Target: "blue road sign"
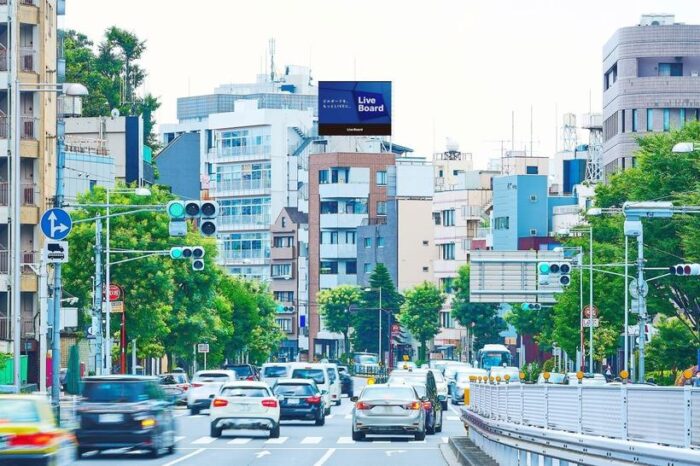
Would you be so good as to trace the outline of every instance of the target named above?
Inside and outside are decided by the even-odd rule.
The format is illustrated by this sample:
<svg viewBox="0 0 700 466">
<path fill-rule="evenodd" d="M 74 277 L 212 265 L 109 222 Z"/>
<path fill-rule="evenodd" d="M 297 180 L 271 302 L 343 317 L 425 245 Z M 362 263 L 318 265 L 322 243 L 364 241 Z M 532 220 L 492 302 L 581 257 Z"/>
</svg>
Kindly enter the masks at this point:
<svg viewBox="0 0 700 466">
<path fill-rule="evenodd" d="M 47 237 L 54 240 L 62 240 L 69 234 L 72 228 L 72 220 L 68 212 L 59 208 L 54 208 L 46 211 L 42 216 L 40 224 L 43 234 Z"/>
</svg>

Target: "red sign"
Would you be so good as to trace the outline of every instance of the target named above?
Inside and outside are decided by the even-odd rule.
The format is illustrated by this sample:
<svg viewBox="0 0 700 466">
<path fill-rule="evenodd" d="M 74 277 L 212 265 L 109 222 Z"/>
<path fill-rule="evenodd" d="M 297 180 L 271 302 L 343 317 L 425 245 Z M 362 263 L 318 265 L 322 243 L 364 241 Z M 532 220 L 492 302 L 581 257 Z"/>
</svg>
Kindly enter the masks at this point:
<svg viewBox="0 0 700 466">
<path fill-rule="evenodd" d="M 395 323 L 391 325 L 391 333 L 392 335 L 396 335 L 400 334 L 401 330 L 400 325 Z"/>
<path fill-rule="evenodd" d="M 591 314 L 594 319 L 598 317 L 598 310 L 596 306 L 592 306 L 592 313 L 591 311 L 591 307 L 587 305 L 583 308 L 583 315 L 585 319 L 591 318 Z"/>
<path fill-rule="evenodd" d="M 122 292 L 121 287 L 117 286 L 119 285 L 110 284 L 109 289 L 109 300 L 112 301 L 116 301 L 120 299 L 121 297 Z"/>
</svg>

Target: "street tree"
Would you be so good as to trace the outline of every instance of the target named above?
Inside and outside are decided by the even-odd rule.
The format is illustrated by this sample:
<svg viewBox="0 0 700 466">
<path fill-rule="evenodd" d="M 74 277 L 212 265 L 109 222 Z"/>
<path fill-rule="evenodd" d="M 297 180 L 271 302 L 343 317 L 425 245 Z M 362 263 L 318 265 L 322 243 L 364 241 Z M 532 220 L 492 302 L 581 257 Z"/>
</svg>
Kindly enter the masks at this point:
<svg viewBox="0 0 700 466">
<path fill-rule="evenodd" d="M 420 361 L 425 361 L 427 353 L 427 341 L 433 338 L 438 334 L 440 327 L 439 313 L 446 298 L 435 284 L 428 282 L 424 282 L 406 291 L 405 296 L 405 301 L 402 305 L 398 318 L 399 322 L 409 330 L 415 339 L 420 342 L 419 357 Z"/>
<path fill-rule="evenodd" d="M 325 325 L 330 331 L 342 333 L 344 338 L 344 346 L 346 354 L 350 352 L 349 337 L 350 330 L 353 325 L 353 315 L 351 311 L 351 306 L 358 306 L 362 299 L 362 293 L 358 287 L 349 285 L 342 285 L 335 288 L 320 291 L 317 296 L 317 302 L 319 306 L 319 312 L 324 318 Z"/>
<path fill-rule="evenodd" d="M 674 376 L 679 371 L 690 367 L 696 363 L 697 351 L 700 345 L 696 342 L 693 333 L 688 327 L 687 323 L 682 322 L 680 317 L 671 317 L 669 318 L 661 318 L 657 325 L 658 333 L 652 338 L 647 347 L 649 368 L 653 371 L 670 371 Z"/>
</svg>

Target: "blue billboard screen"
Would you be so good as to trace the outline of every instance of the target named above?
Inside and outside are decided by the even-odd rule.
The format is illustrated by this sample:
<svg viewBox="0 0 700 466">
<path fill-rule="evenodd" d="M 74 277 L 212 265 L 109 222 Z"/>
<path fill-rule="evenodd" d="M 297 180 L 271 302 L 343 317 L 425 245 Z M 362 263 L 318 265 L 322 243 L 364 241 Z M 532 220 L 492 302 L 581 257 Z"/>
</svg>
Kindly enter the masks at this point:
<svg viewBox="0 0 700 466">
<path fill-rule="evenodd" d="M 319 135 L 325 136 L 348 135 L 362 135 L 385 136 L 391 135 L 391 81 L 319 81 Z"/>
</svg>

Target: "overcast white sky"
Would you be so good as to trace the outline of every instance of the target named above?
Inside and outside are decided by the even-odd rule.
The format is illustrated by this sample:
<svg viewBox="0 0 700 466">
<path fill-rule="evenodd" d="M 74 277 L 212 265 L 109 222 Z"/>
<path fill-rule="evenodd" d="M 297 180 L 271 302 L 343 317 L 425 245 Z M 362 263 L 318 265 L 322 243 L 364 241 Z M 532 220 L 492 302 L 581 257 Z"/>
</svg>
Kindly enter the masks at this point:
<svg viewBox="0 0 700 466">
<path fill-rule="evenodd" d="M 311 65 L 315 80 L 393 80 L 393 128 L 395 142 L 415 148 L 420 156 L 444 149 L 446 136 L 458 140 L 461 150 L 473 152 L 478 165 L 484 167 L 487 159 L 499 155 L 501 139 L 511 138 L 511 110 L 516 113 L 516 147 L 522 148 L 530 140 L 530 105 L 534 107 L 535 155 L 551 155 L 555 148 L 555 131 L 561 120 L 555 120 L 555 112 L 588 113 L 590 92 L 593 112 L 601 110 L 601 60 L 603 44 L 617 28 L 637 24 L 642 13 L 674 13 L 678 22 L 700 23 L 700 9 L 696 0 L 433 0 L 426 2 L 399 0 L 68 0 L 64 26 L 81 31 L 98 43 L 106 27 L 116 25 L 134 32 L 147 42 L 148 50 L 142 63 L 149 73 L 145 89 L 160 97 L 163 104 L 157 116 L 159 122 L 176 122 L 176 97 L 211 93 L 216 85 L 227 82 L 252 82 L 263 65 L 269 37 L 275 37 L 279 70 L 286 64 Z"/>
</svg>

